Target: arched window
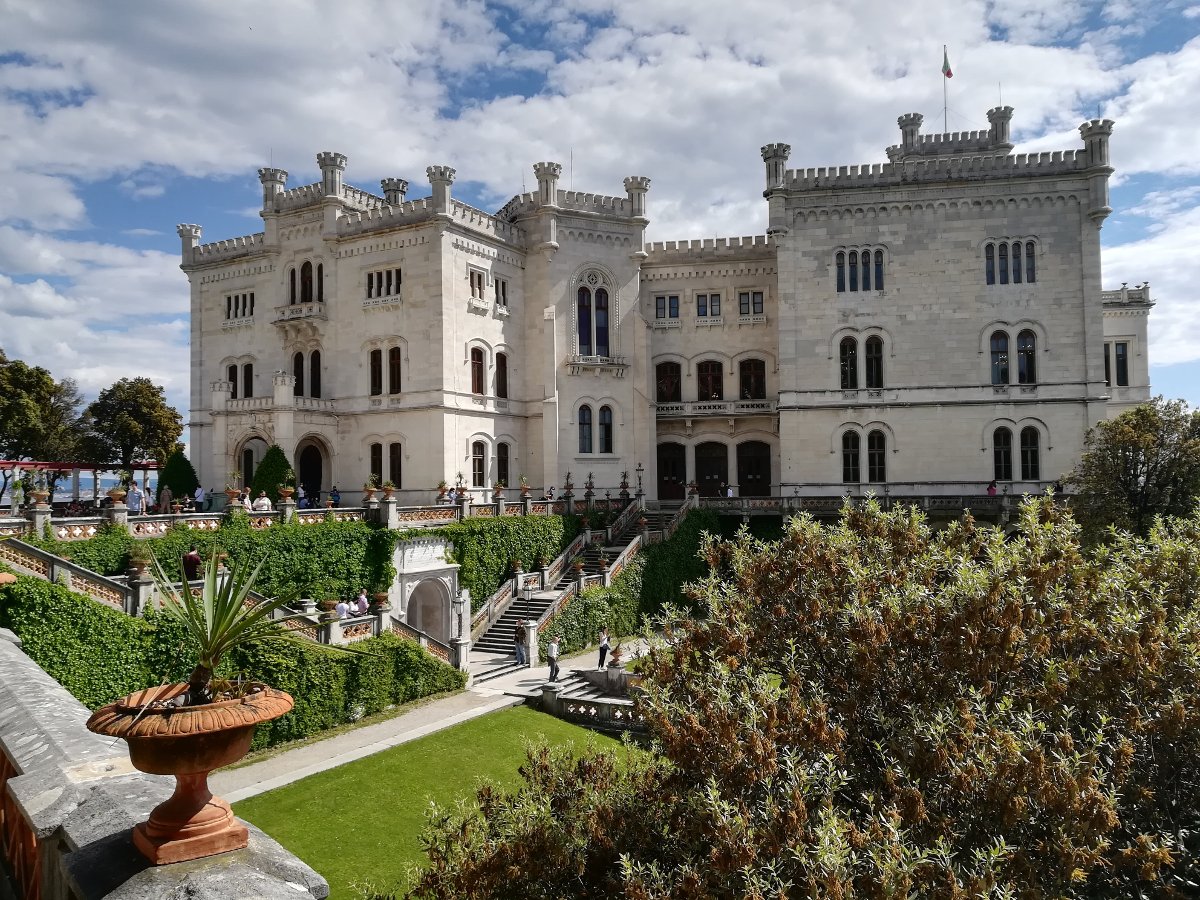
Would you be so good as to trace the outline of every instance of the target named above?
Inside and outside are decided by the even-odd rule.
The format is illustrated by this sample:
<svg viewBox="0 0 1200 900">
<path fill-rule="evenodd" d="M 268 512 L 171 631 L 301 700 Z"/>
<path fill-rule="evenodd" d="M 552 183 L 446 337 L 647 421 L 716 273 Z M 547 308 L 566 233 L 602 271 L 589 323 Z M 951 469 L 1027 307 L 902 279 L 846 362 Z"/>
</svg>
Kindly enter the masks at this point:
<svg viewBox="0 0 1200 900">
<path fill-rule="evenodd" d="M 369 392 L 371 396 L 377 396 L 383 394 L 383 382 L 382 349 L 372 349 L 369 353 Z"/>
<path fill-rule="evenodd" d="M 876 292 L 884 290 L 884 258 L 882 250 L 877 250 L 874 255 L 875 275 L 874 283 Z"/>
<path fill-rule="evenodd" d="M 294 396 L 304 396 L 304 357 L 303 353 L 298 352 L 294 354 L 292 362 L 292 372 L 294 380 Z"/>
<path fill-rule="evenodd" d="M 388 392 L 393 395 L 401 393 L 402 387 L 402 350 L 398 347 L 391 347 L 388 353 Z"/>
<path fill-rule="evenodd" d="M 248 486 L 252 483 L 255 468 L 254 450 L 250 448 L 245 448 L 242 453 L 242 484 Z"/>
<path fill-rule="evenodd" d="M 1012 462 L 1012 431 L 1006 427 L 999 427 L 994 430 L 993 438 L 994 481 L 1011 481 L 1013 469 Z"/>
<path fill-rule="evenodd" d="M 998 245 L 998 259 L 999 283 L 1002 285 L 1008 284 L 1009 280 L 1008 255 L 1008 246 L 1005 242 Z"/>
<path fill-rule="evenodd" d="M 861 265 L 862 269 L 861 276 L 861 287 L 864 292 L 871 290 L 871 251 L 862 251 L 861 256 Z"/>
<path fill-rule="evenodd" d="M 841 390 L 854 390 L 858 389 L 857 364 L 857 340 L 851 336 L 842 339 L 839 346 L 840 376 Z"/>
<path fill-rule="evenodd" d="M 609 357 L 609 299 L 607 291 L 603 288 L 597 288 L 595 296 L 595 334 L 596 355 L 603 357 Z"/>
<path fill-rule="evenodd" d="M 290 305 L 295 305 L 297 301 L 297 288 L 296 271 L 294 267 L 290 268 L 288 273 L 289 281 L 288 296 Z"/>
<path fill-rule="evenodd" d="M 886 482 L 886 435 L 880 430 L 873 430 L 867 435 L 868 481 L 874 483 L 881 483 Z"/>
<path fill-rule="evenodd" d="M 844 252 L 838 252 L 835 257 L 836 265 L 836 291 L 840 293 L 846 291 L 846 264 Z"/>
<path fill-rule="evenodd" d="M 245 363 L 242 369 L 243 382 L 242 387 L 242 396 L 245 398 L 253 397 L 253 363 Z"/>
<path fill-rule="evenodd" d="M 589 454 L 593 452 L 592 426 L 592 408 L 587 405 L 583 405 L 579 408 L 578 421 L 578 442 L 580 454 Z"/>
<path fill-rule="evenodd" d="M 1018 383 L 1031 385 L 1037 383 L 1036 362 L 1036 337 L 1033 331 L 1027 329 L 1019 333 L 1017 340 L 1018 372 Z"/>
<path fill-rule="evenodd" d="M 656 400 L 660 403 L 681 403 L 681 367 L 678 363 L 667 362 L 656 365 Z"/>
<path fill-rule="evenodd" d="M 849 291 L 854 292 L 858 291 L 858 253 L 854 251 L 849 251 Z"/>
<path fill-rule="evenodd" d="M 1036 282 L 1035 257 L 1035 245 L 1033 241 L 1028 241 L 1025 246 L 1025 270 L 1026 282 L 1031 284 Z"/>
<path fill-rule="evenodd" d="M 985 278 L 987 286 L 996 284 L 995 265 L 995 245 L 989 242 L 985 247 Z"/>
<path fill-rule="evenodd" d="M 758 359 L 748 359 L 740 362 L 739 367 L 739 397 L 744 400 L 761 400 L 766 398 L 765 377 L 765 361 Z"/>
<path fill-rule="evenodd" d="M 485 487 L 485 444 L 481 441 L 476 441 L 472 443 L 472 486 L 476 488 L 481 488 Z"/>
<path fill-rule="evenodd" d="M 842 463 L 843 467 L 842 482 L 847 483 L 858 483 L 860 479 L 860 438 L 856 432 L 848 431 L 843 434 L 842 441 Z"/>
<path fill-rule="evenodd" d="M 306 303 L 312 302 L 313 296 L 313 267 L 310 261 L 305 261 L 302 265 L 300 271 L 300 303 Z"/>
<path fill-rule="evenodd" d="M 881 389 L 883 385 L 883 340 L 877 336 L 870 336 L 865 342 L 864 352 L 865 372 L 866 389 Z"/>
<path fill-rule="evenodd" d="M 402 461 L 403 455 L 401 443 L 395 442 L 389 444 L 389 464 L 388 479 L 392 482 L 395 489 L 401 488 L 402 482 Z"/>
<path fill-rule="evenodd" d="M 324 295 L 323 285 L 324 281 L 323 276 L 323 264 L 319 263 L 316 268 L 316 300 L 323 303 Z"/>
<path fill-rule="evenodd" d="M 698 385 L 697 399 L 701 401 L 714 401 L 723 399 L 723 366 L 721 362 L 709 360 L 701 362 L 697 365 Z"/>
<path fill-rule="evenodd" d="M 990 343 L 991 353 L 991 384 L 996 385 L 1007 385 L 1009 381 L 1009 362 L 1008 358 L 1009 340 L 1007 333 L 1002 331 L 995 331 L 991 337 Z"/>
<path fill-rule="evenodd" d="M 485 394 L 485 379 L 484 354 L 482 348 L 471 348 L 470 356 L 471 372 L 471 393 L 481 395 Z"/>
<path fill-rule="evenodd" d="M 1012 244 L 1012 283 L 1019 284 L 1022 280 L 1022 267 L 1021 263 L 1022 257 L 1022 246 L 1020 242 L 1016 242 Z"/>
<path fill-rule="evenodd" d="M 1033 427 L 1024 427 L 1021 432 L 1020 439 L 1021 461 L 1021 476 L 1023 481 L 1036 481 L 1040 479 L 1039 436 L 1038 430 Z"/>
<path fill-rule="evenodd" d="M 507 354 L 503 353 L 498 353 L 496 357 L 496 396 L 500 398 L 508 398 L 508 379 Z"/>
<path fill-rule="evenodd" d="M 509 485 L 509 444 L 500 442 L 497 446 L 497 464 L 496 481 L 505 485 Z"/>
<path fill-rule="evenodd" d="M 592 330 L 592 300 L 590 288 L 580 287 L 578 291 L 577 302 L 578 330 L 578 342 L 579 354 L 585 356 L 593 355 Z"/>
<path fill-rule="evenodd" d="M 315 350 L 310 353 L 310 395 L 314 398 L 320 398 L 322 394 L 321 361 L 321 351 Z"/>
<path fill-rule="evenodd" d="M 599 453 L 613 453 L 613 415 L 611 407 L 607 406 L 600 406 L 599 413 Z"/>
<path fill-rule="evenodd" d="M 383 446 L 379 443 L 372 443 L 369 448 L 370 466 L 370 474 L 377 484 L 383 481 Z"/>
</svg>

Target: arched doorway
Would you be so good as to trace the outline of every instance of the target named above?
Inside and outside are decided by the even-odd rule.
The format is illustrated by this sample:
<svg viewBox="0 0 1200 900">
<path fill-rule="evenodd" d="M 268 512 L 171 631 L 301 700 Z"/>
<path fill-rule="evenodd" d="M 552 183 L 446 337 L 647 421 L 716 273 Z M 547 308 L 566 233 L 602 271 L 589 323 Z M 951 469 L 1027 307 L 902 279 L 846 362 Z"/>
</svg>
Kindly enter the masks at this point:
<svg viewBox="0 0 1200 900">
<path fill-rule="evenodd" d="M 769 444 L 759 441 L 747 441 L 738 445 L 737 454 L 738 492 L 739 496 L 769 496 L 771 485 L 771 453 Z"/>
<path fill-rule="evenodd" d="M 241 472 L 243 485 L 247 486 L 251 484 L 258 465 L 264 456 L 268 448 L 267 444 L 261 437 L 253 436 L 244 442 L 238 456 L 236 468 Z"/>
<path fill-rule="evenodd" d="M 319 502 L 321 493 L 323 489 L 324 457 L 319 446 L 310 442 L 299 450 L 295 467 L 298 483 L 304 490 L 306 500 L 314 506 Z"/>
<path fill-rule="evenodd" d="M 443 586 L 440 582 L 428 578 L 416 585 L 408 601 L 405 620 L 410 626 L 425 632 L 430 636 L 445 644 L 449 644 L 449 629 L 450 605 Z"/>
<path fill-rule="evenodd" d="M 657 450 L 658 489 L 657 495 L 659 500 L 682 500 L 685 496 L 686 461 L 685 448 L 682 444 L 668 442 L 659 444 Z"/>
<path fill-rule="evenodd" d="M 721 495 L 722 486 L 728 482 L 728 451 L 725 444 L 714 442 L 704 442 L 695 447 L 695 469 L 699 495 L 713 497 Z"/>
</svg>

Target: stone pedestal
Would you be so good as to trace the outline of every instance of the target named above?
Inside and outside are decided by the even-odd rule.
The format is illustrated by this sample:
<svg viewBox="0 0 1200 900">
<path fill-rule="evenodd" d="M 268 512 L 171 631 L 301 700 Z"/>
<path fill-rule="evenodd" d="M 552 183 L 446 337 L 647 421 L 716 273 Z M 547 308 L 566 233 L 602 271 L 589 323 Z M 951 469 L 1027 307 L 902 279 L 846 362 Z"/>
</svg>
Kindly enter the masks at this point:
<svg viewBox="0 0 1200 900">
<path fill-rule="evenodd" d="M 50 505 L 39 503 L 28 510 L 28 517 L 30 521 L 30 528 L 32 535 L 38 538 L 42 538 L 46 536 L 46 528 L 50 523 L 52 512 Z"/>
<path fill-rule="evenodd" d="M 560 683 L 548 682 L 542 685 L 542 707 L 543 711 L 552 715 L 559 715 L 560 711 L 560 700 L 559 695 L 563 687 Z"/>
<path fill-rule="evenodd" d="M 296 501 L 290 497 L 279 500 L 277 507 L 280 513 L 280 518 L 281 524 L 289 524 L 293 522 L 295 518 L 297 506 Z"/>
<path fill-rule="evenodd" d="M 398 500 L 394 497 L 382 499 L 379 503 L 379 522 L 381 526 L 391 530 L 395 530 L 399 528 L 398 509 Z"/>
<path fill-rule="evenodd" d="M 526 629 L 527 659 L 530 667 L 534 667 L 540 664 L 538 638 L 536 622 L 527 622 Z"/>
<path fill-rule="evenodd" d="M 364 517 L 366 521 L 378 524 L 380 520 L 380 507 L 381 501 L 372 497 L 371 499 L 364 501 Z"/>
<path fill-rule="evenodd" d="M 142 615 L 146 608 L 154 602 L 155 584 L 154 579 L 147 573 L 141 573 L 130 578 L 129 583 L 132 590 L 128 600 L 127 614 L 136 617 Z"/>
<path fill-rule="evenodd" d="M 107 515 L 109 522 L 114 528 L 118 528 L 124 530 L 128 530 L 128 508 L 124 502 L 114 502 L 107 510 Z"/>
<path fill-rule="evenodd" d="M 471 642 L 469 637 L 462 637 L 451 640 L 451 665 L 463 672 L 468 671 Z"/>
</svg>

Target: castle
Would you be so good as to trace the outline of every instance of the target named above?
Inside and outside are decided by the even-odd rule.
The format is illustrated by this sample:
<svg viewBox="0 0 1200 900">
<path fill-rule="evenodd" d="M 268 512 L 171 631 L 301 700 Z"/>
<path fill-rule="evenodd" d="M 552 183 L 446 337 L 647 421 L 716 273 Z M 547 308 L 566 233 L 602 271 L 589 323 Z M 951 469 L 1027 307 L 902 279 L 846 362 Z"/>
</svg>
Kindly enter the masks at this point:
<svg viewBox="0 0 1200 900">
<path fill-rule="evenodd" d="M 678 499 L 693 481 L 702 495 L 805 495 L 895 491 L 978 492 L 992 479 L 1013 492 L 1040 489 L 1074 466 L 1090 425 L 1149 397 L 1147 348 L 1148 286 L 1102 291 L 1099 232 L 1109 207 L 1109 119 L 1081 125 L 1082 149 L 1013 155 L 1010 106 L 989 110 L 990 130 L 922 135 L 920 114 L 904 115 L 885 164 L 790 170 L 787 144 L 764 146 L 766 234 L 737 238 L 646 243 L 650 178 L 629 176 L 621 197 L 562 190 L 559 163 L 536 163 L 537 187 L 490 215 L 453 198 L 454 168 L 429 166 L 430 196 L 408 200 L 406 180 L 383 179 L 381 196 L 345 184 L 346 155 L 320 152 L 321 182 L 286 190 L 286 171 L 261 168 L 263 232 L 202 245 L 198 225 L 181 225 L 182 267 L 191 281 L 191 455 L 206 487 L 238 469 L 247 480 L 270 443 L 280 444 L 310 494 L 338 485 L 349 503 L 369 475 L 394 482 L 403 503 L 428 503 L 442 478 L 485 489 L 525 477 L 537 490 L 591 474 L 600 493 L 637 474 L 650 498 Z"/>
</svg>

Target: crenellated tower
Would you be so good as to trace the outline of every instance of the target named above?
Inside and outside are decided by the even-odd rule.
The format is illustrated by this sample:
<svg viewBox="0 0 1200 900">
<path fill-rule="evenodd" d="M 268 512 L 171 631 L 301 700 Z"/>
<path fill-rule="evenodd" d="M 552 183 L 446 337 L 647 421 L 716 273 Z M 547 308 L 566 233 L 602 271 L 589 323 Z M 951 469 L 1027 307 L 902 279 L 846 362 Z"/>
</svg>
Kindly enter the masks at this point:
<svg viewBox="0 0 1200 900">
<path fill-rule="evenodd" d="M 538 246 L 549 258 L 559 247 L 557 238 L 558 184 L 563 164 L 550 161 L 534 163 L 533 169 L 538 185 L 537 205 L 542 214 L 542 240 Z"/>
<path fill-rule="evenodd" d="M 768 201 L 768 234 L 779 235 L 784 234 L 788 231 L 785 209 L 785 197 L 784 188 L 786 180 L 786 164 L 790 155 L 791 147 L 784 143 L 772 143 L 762 147 L 760 152 L 766 169 L 766 188 L 763 195 Z"/>
<path fill-rule="evenodd" d="M 455 179 L 456 169 L 443 165 L 431 165 L 425 170 L 431 186 L 432 201 L 436 212 L 443 215 L 449 215 L 451 202 L 451 186 Z"/>
<path fill-rule="evenodd" d="M 1085 144 L 1086 166 L 1091 202 L 1088 212 L 1089 218 L 1100 228 L 1104 220 L 1112 211 L 1109 201 L 1109 178 L 1114 170 L 1109 161 L 1109 139 L 1112 133 L 1114 122 L 1108 119 L 1092 119 L 1082 124 L 1079 130 Z"/>
<path fill-rule="evenodd" d="M 181 240 L 181 249 L 182 265 L 187 265 L 193 262 L 195 254 L 195 250 L 199 245 L 202 232 L 201 226 L 194 224 L 178 224 L 176 231 Z"/>
<path fill-rule="evenodd" d="M 644 235 L 645 227 L 649 220 L 647 216 L 646 197 L 650 183 L 650 178 L 645 176 L 629 176 L 624 179 L 623 184 L 626 190 L 630 208 L 630 216 L 633 221 L 640 226 L 637 230 L 633 258 L 640 260 L 646 257 L 644 246 Z"/>
<path fill-rule="evenodd" d="M 273 211 L 275 207 L 275 199 L 284 191 L 289 172 L 284 169 L 263 167 L 258 170 L 259 179 L 262 186 L 263 211 Z"/>
<path fill-rule="evenodd" d="M 1013 147 L 1010 136 L 1010 128 L 1013 110 L 1011 106 L 989 108 L 987 115 L 990 126 L 989 137 L 993 147 L 998 150 L 1012 151 Z"/>
<path fill-rule="evenodd" d="M 405 180 L 400 178 L 384 178 L 380 183 L 386 202 L 391 205 L 398 205 L 404 202 L 409 183 Z"/>
<path fill-rule="evenodd" d="M 317 154 L 317 161 L 322 174 L 322 189 L 325 197 L 341 197 L 343 181 L 343 174 L 347 164 L 347 157 L 343 154 L 331 151 L 325 151 Z"/>
</svg>

